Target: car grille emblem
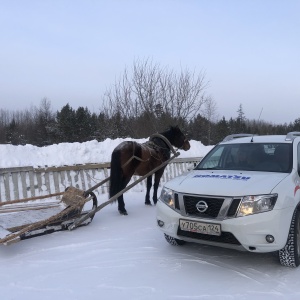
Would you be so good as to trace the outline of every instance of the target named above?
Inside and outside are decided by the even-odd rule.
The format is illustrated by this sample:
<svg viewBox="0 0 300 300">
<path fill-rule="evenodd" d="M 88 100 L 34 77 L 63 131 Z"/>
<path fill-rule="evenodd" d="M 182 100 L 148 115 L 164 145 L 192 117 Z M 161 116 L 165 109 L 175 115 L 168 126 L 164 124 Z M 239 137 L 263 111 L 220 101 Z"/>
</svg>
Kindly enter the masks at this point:
<svg viewBox="0 0 300 300">
<path fill-rule="evenodd" d="M 206 202 L 202 200 L 200 201 L 196 204 L 196 208 L 200 213 L 204 213 L 208 208 L 208 206 Z"/>
</svg>

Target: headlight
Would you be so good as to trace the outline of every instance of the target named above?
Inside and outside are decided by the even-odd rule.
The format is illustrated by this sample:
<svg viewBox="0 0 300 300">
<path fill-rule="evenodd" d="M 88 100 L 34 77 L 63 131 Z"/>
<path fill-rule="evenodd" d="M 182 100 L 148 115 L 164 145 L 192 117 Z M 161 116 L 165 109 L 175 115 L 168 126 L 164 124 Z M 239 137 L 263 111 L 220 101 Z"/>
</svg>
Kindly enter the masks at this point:
<svg viewBox="0 0 300 300">
<path fill-rule="evenodd" d="M 275 205 L 278 196 L 277 194 L 273 194 L 271 195 L 265 195 L 245 196 L 243 197 L 237 215 L 237 217 L 245 216 L 249 215 L 268 211 L 272 210 Z"/>
<path fill-rule="evenodd" d="M 164 187 L 161 192 L 160 199 L 162 201 L 168 205 L 170 207 L 174 209 L 175 209 L 175 205 L 174 194 L 173 190 L 169 189 Z"/>
</svg>

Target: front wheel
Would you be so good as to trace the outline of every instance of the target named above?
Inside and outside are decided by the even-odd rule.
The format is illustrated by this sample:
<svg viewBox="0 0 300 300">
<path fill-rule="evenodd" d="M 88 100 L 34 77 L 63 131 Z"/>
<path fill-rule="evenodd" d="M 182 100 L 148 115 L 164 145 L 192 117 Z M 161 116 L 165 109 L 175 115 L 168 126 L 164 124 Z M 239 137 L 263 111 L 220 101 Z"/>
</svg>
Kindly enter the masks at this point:
<svg viewBox="0 0 300 300">
<path fill-rule="evenodd" d="M 166 234 L 164 234 L 166 241 L 170 244 L 174 246 L 180 246 L 186 243 L 185 242 L 185 241 L 174 238 Z"/>
<path fill-rule="evenodd" d="M 280 262 L 283 266 L 292 267 L 298 267 L 300 263 L 300 212 L 296 207 L 296 209 L 293 215 L 292 219 L 288 236 L 287 242 L 284 248 L 279 251 L 279 258 Z"/>
</svg>

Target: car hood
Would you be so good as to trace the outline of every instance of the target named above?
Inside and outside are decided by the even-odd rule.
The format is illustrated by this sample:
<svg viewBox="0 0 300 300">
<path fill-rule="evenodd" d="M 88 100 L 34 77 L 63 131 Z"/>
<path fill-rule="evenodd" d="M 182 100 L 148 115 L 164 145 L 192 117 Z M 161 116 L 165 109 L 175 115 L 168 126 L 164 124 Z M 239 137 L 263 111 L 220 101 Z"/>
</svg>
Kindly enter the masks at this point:
<svg viewBox="0 0 300 300">
<path fill-rule="evenodd" d="M 177 177 L 166 184 L 166 187 L 178 192 L 183 193 L 208 195 L 237 196 L 259 194 L 269 194 L 279 182 L 289 175 L 285 173 L 256 172 L 252 171 L 246 171 L 204 170 L 194 170 L 190 172 Z"/>
</svg>

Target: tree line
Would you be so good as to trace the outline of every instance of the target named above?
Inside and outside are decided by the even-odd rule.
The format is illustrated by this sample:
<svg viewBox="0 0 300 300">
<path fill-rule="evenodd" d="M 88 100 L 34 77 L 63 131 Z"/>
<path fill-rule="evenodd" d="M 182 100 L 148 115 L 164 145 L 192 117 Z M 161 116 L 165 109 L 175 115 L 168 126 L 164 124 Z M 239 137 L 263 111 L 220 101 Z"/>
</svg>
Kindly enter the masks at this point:
<svg viewBox="0 0 300 300">
<path fill-rule="evenodd" d="M 246 119 L 242 104 L 237 108 L 236 116 L 229 119 L 223 117 L 217 121 L 216 114 L 216 103 L 206 92 L 208 84 L 205 80 L 204 72 L 197 74 L 188 70 L 182 70 L 178 73 L 154 63 L 148 59 L 144 61 L 135 61 L 131 70 L 126 69 L 119 79 L 104 95 L 98 112 L 92 112 L 86 107 L 72 108 L 68 102 L 59 111 L 53 111 L 50 100 L 46 98 L 41 100 L 39 107 L 33 107 L 20 111 L 12 111 L 0 109 L 0 144 L 23 145 L 28 144 L 42 146 L 66 142 L 83 142 L 94 139 L 102 141 L 108 138 L 112 139 L 130 137 L 135 139 L 148 137 L 155 132 L 161 132 L 171 125 L 179 125 L 182 130 L 187 133 L 190 139 L 201 141 L 205 145 L 213 145 L 219 142 L 227 135 L 237 133 L 270 134 L 285 134 L 291 131 L 300 131 L 300 118 L 292 121 L 288 124 L 273 124 L 268 122 Z"/>
</svg>

